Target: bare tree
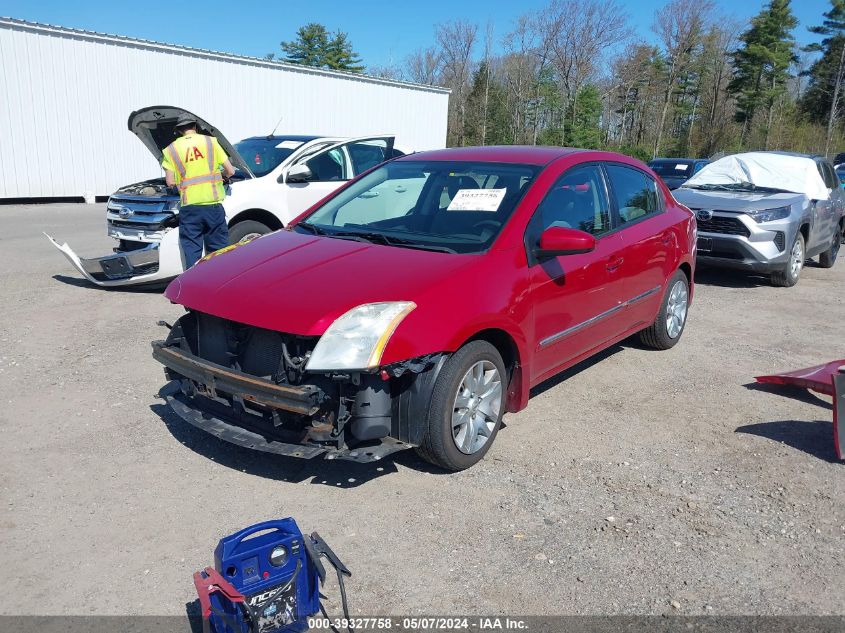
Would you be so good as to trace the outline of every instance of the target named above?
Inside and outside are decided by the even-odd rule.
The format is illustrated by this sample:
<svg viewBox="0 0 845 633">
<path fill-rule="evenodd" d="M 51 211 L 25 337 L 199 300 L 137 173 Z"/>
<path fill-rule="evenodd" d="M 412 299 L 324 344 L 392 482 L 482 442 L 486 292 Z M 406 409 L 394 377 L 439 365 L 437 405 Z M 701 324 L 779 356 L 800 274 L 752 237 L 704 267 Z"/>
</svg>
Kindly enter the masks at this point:
<svg viewBox="0 0 845 633">
<path fill-rule="evenodd" d="M 657 125 L 657 133 L 652 156 L 657 156 L 660 152 L 667 116 L 678 78 L 687 70 L 695 50 L 701 43 L 702 35 L 709 23 L 714 8 L 711 0 L 702 0 L 695 2 L 684 0 L 670 0 L 666 6 L 656 12 L 652 29 L 658 37 L 662 45 L 665 58 L 665 84 L 661 109 Z"/>
<path fill-rule="evenodd" d="M 451 118 L 453 124 L 451 127 L 453 144 L 460 145 L 464 143 L 466 119 L 466 99 L 473 63 L 472 56 L 477 39 L 478 26 L 467 21 L 459 20 L 440 24 L 436 28 L 436 38 L 442 62 L 442 74 L 444 82 L 454 92 L 450 101 Z"/>
<path fill-rule="evenodd" d="M 419 49 L 409 55 L 405 61 L 405 66 L 406 70 L 403 74 L 412 82 L 429 85 L 435 85 L 439 80 L 442 62 L 440 54 L 435 47 L 430 47 Z"/>
</svg>

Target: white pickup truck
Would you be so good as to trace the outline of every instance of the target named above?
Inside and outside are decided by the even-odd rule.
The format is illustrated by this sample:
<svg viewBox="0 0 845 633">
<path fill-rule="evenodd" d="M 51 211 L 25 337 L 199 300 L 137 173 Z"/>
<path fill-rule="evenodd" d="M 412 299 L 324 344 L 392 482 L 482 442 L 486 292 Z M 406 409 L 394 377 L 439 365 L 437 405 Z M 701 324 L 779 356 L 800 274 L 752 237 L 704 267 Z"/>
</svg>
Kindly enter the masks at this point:
<svg viewBox="0 0 845 633">
<path fill-rule="evenodd" d="M 237 171 L 228 186 L 224 206 L 232 243 L 279 229 L 351 178 L 386 160 L 403 154 L 393 148 L 394 135 L 380 135 L 352 138 L 300 135 L 272 135 L 247 138 L 233 146 L 218 130 L 202 119 L 180 108 L 155 105 L 130 114 L 128 125 L 160 163 L 163 149 L 175 139 L 175 123 L 180 114 L 188 114 L 197 120 L 199 132 L 216 136 Z M 184 272 L 184 261 L 178 240 L 179 196 L 175 190 L 167 188 L 163 176 L 122 187 L 109 198 L 107 205 L 107 233 L 119 242 L 113 254 L 91 259 L 80 258 L 66 243 L 62 244 L 46 235 L 82 275 L 92 283 L 105 287 L 160 284 Z"/>
</svg>

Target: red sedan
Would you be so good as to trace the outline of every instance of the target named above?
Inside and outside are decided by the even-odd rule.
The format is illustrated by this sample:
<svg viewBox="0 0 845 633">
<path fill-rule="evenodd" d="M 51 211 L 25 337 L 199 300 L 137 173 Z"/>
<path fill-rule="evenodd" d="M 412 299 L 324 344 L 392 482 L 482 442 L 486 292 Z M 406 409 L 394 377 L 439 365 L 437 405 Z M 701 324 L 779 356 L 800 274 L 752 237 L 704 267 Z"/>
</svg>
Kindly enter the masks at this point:
<svg viewBox="0 0 845 633">
<path fill-rule="evenodd" d="M 348 183 L 282 230 L 208 256 L 169 285 L 165 296 L 189 310 L 172 328 L 166 341 L 153 342 L 154 355 L 181 389 L 172 389 L 168 401 L 181 418 L 225 440 L 255 449 L 285 455 L 373 461 L 401 448 L 414 447 L 426 460 L 457 471 L 477 463 L 490 448 L 505 412 L 526 408 L 531 387 L 636 332 L 647 346 L 662 350 L 674 346 L 683 333 L 693 288 L 695 221 L 689 210 L 677 204 L 659 179 L 642 162 L 614 153 L 542 147 L 486 147 L 424 152 L 389 161 Z"/>
</svg>

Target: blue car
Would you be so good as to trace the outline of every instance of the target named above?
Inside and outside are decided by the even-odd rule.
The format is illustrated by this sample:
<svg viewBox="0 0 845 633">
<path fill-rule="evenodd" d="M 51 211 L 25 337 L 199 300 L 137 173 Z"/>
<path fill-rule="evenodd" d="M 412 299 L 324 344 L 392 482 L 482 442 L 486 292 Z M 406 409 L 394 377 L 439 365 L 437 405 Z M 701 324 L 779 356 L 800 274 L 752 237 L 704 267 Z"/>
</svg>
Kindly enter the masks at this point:
<svg viewBox="0 0 845 633">
<path fill-rule="evenodd" d="M 648 165 L 664 182 L 670 190 L 676 189 L 711 161 L 704 159 L 677 158 L 657 158 L 649 162 Z"/>
</svg>

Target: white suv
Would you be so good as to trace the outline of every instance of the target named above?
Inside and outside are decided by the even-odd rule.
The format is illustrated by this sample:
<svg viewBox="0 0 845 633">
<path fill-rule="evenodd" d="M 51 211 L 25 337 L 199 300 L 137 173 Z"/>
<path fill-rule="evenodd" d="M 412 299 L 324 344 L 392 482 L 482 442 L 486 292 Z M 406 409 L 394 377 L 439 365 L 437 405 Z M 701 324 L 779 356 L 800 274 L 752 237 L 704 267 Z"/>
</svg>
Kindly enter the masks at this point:
<svg viewBox="0 0 845 633">
<path fill-rule="evenodd" d="M 224 205 L 232 243 L 279 229 L 350 179 L 386 160 L 403 154 L 393 148 L 394 135 L 382 135 L 354 138 L 296 135 L 272 135 L 247 138 L 233 146 L 218 130 L 200 118 L 180 108 L 168 106 L 155 106 L 132 112 L 128 125 L 160 163 L 163 150 L 175 137 L 174 125 L 180 114 L 187 114 L 197 119 L 199 131 L 215 136 L 229 156 L 237 172 L 228 186 Z M 49 239 L 88 280 L 100 286 L 122 286 L 163 283 L 184 271 L 183 258 L 178 240 L 178 219 L 179 197 L 176 191 L 167 188 L 162 177 L 122 187 L 110 197 L 107 206 L 108 234 L 119 242 L 112 255 L 89 259 L 80 258 L 67 244 L 60 244 L 48 235 Z"/>
</svg>

